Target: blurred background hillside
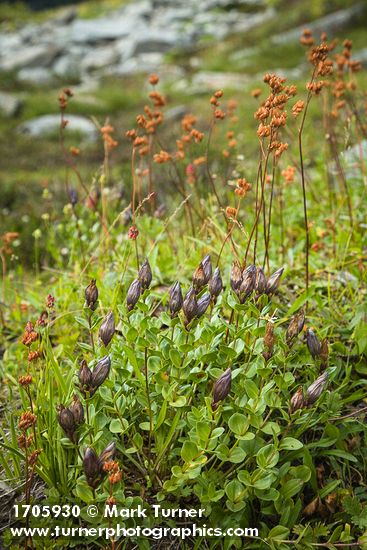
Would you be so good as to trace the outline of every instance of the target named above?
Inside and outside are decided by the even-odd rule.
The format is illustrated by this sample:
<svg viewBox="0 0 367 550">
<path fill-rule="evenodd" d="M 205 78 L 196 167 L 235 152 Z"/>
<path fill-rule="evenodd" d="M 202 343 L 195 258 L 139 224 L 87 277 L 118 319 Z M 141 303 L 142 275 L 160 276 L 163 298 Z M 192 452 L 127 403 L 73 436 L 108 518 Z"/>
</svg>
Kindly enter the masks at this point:
<svg viewBox="0 0 367 550">
<path fill-rule="evenodd" d="M 134 125 L 136 116 L 141 111 L 148 90 L 146 75 L 154 72 L 160 75 L 160 88 L 167 95 L 166 130 L 168 136 L 185 112 L 201 113 L 203 131 L 210 112 L 208 100 L 212 91 L 219 88 L 225 89 L 225 98 L 235 98 L 239 103 L 239 126 L 245 147 L 241 153 L 250 158 L 256 150 L 253 113 L 259 101 L 251 97 L 251 89 L 262 85 L 262 73 L 273 70 L 303 88 L 308 74 L 304 48 L 298 43 L 301 30 L 308 25 L 318 37 L 323 30 L 331 38 L 352 38 L 354 57 L 367 65 L 366 27 L 367 19 L 367 3 L 349 0 L 203 0 L 133 0 L 95 0 L 75 2 L 64 0 L 29 0 L 25 2 L 0 2 L 0 127 L 1 131 L 0 144 L 0 231 L 18 231 L 22 233 L 21 247 L 25 253 L 32 242 L 32 233 L 38 227 L 40 214 L 47 210 L 47 202 L 65 204 L 68 199 L 64 195 L 65 161 L 60 151 L 58 94 L 63 87 L 70 87 L 74 94 L 67 115 L 70 122 L 66 134 L 66 146 L 79 148 L 78 166 L 82 175 L 90 181 L 103 158 L 103 144 L 96 128 L 108 120 L 114 127 L 119 146 L 114 150 L 111 161 L 113 187 L 123 205 L 128 201 L 130 180 L 129 143 L 124 137 L 125 132 Z M 359 75 L 363 84 L 366 74 Z"/>
</svg>

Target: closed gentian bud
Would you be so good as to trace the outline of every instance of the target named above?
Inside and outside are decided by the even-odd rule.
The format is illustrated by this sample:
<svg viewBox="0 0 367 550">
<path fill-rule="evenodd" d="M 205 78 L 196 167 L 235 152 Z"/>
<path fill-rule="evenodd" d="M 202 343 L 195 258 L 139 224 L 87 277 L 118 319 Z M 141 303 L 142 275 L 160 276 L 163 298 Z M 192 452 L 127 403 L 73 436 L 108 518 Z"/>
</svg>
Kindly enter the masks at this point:
<svg viewBox="0 0 367 550">
<path fill-rule="evenodd" d="M 192 279 L 193 287 L 194 287 L 196 291 L 198 291 L 206 284 L 205 281 L 205 275 L 204 268 L 202 263 L 201 261 L 199 265 L 196 269 L 193 274 Z"/>
<path fill-rule="evenodd" d="M 171 314 L 172 318 L 173 317 L 179 312 L 182 307 L 183 303 L 183 299 L 180 282 L 176 281 L 170 290 L 170 296 L 169 307 Z"/>
<path fill-rule="evenodd" d="M 307 405 L 312 405 L 319 398 L 327 384 L 328 378 L 328 374 L 329 373 L 325 372 L 314 381 L 309 387 L 306 393 L 306 397 Z"/>
<path fill-rule="evenodd" d="M 140 281 L 142 290 L 148 289 L 152 281 L 152 273 L 150 265 L 148 259 L 145 259 L 140 269 L 138 274 L 138 278 Z"/>
<path fill-rule="evenodd" d="M 92 380 L 92 373 L 85 360 L 82 360 L 80 368 L 78 375 L 80 387 L 81 390 L 88 391 L 91 386 Z"/>
<path fill-rule="evenodd" d="M 197 302 L 197 312 L 196 316 L 199 318 L 204 314 L 208 307 L 211 301 L 211 298 L 210 293 L 205 293 Z"/>
<path fill-rule="evenodd" d="M 289 412 L 292 413 L 299 409 L 303 408 L 305 404 L 305 402 L 303 393 L 303 389 L 304 388 L 300 387 L 291 398 L 290 403 Z"/>
<path fill-rule="evenodd" d="M 78 396 L 74 394 L 72 403 L 69 407 L 69 410 L 72 412 L 74 419 L 76 425 L 81 425 L 84 421 L 84 410 L 81 402 Z"/>
<path fill-rule="evenodd" d="M 99 332 L 99 337 L 102 341 L 105 347 L 106 346 L 110 343 L 110 342 L 115 332 L 115 325 L 114 316 L 112 311 L 110 311 L 105 317 L 100 327 Z"/>
<path fill-rule="evenodd" d="M 320 346 L 320 350 L 321 366 L 322 368 L 326 368 L 328 365 L 329 350 L 328 347 L 328 341 L 325 337 L 325 339 L 323 339 Z"/>
<path fill-rule="evenodd" d="M 266 279 L 263 268 L 258 266 L 256 276 L 256 290 L 258 295 L 261 295 L 265 293 L 267 284 Z"/>
<path fill-rule="evenodd" d="M 242 304 L 250 295 L 253 291 L 255 287 L 256 281 L 256 269 L 255 265 L 249 265 L 244 271 L 242 275 L 242 282 L 240 286 L 239 293 L 239 297 Z"/>
<path fill-rule="evenodd" d="M 85 452 L 83 462 L 83 466 L 84 472 L 86 476 L 87 482 L 90 486 L 95 489 L 99 484 L 101 480 L 100 466 L 98 460 L 98 458 L 95 452 L 92 448 L 88 447 Z"/>
<path fill-rule="evenodd" d="M 99 463 L 103 466 L 104 463 L 108 461 L 112 460 L 116 452 L 116 443 L 114 442 L 110 442 L 101 453 L 98 458 Z"/>
<path fill-rule="evenodd" d="M 73 207 L 77 204 L 78 200 L 78 194 L 76 190 L 74 189 L 70 189 L 69 194 L 69 196 L 70 202 Z"/>
<path fill-rule="evenodd" d="M 306 332 L 306 339 L 308 348 L 313 358 L 319 357 L 321 349 L 321 345 L 319 340 L 315 334 L 312 329 L 308 328 Z"/>
<path fill-rule="evenodd" d="M 283 273 L 284 269 L 285 268 L 281 268 L 276 271 L 268 278 L 266 286 L 266 293 L 269 294 L 273 294 L 277 289 L 279 285 L 280 279 Z"/>
<path fill-rule="evenodd" d="M 141 293 L 141 284 L 139 279 L 135 279 L 131 284 L 128 290 L 126 299 L 127 303 L 128 310 L 131 311 L 134 307 L 138 301 Z"/>
<path fill-rule="evenodd" d="M 291 320 L 286 333 L 286 341 L 288 345 L 289 346 L 290 346 L 293 340 L 302 330 L 304 326 L 305 318 L 304 311 L 302 308 Z"/>
<path fill-rule="evenodd" d="M 273 323 L 269 321 L 266 326 L 266 329 L 264 339 L 264 346 L 267 350 L 263 352 L 264 359 L 268 361 L 272 356 L 274 347 L 275 340 Z"/>
<path fill-rule="evenodd" d="M 220 270 L 218 266 L 214 271 L 213 275 L 210 280 L 208 285 L 210 294 L 211 294 L 212 298 L 214 298 L 218 297 L 223 288 L 223 285 Z"/>
<path fill-rule="evenodd" d="M 201 261 L 203 267 L 205 279 L 205 283 L 206 285 L 209 281 L 212 275 L 212 265 L 210 255 L 206 255 L 202 261 L 202 263 Z"/>
<path fill-rule="evenodd" d="M 230 283 L 231 287 L 236 294 L 237 294 L 241 285 L 242 279 L 242 271 L 240 266 L 238 262 L 235 260 L 232 264 L 231 274 L 230 279 Z"/>
<path fill-rule="evenodd" d="M 85 292 L 85 298 L 87 307 L 93 310 L 95 309 L 98 298 L 98 289 L 96 285 L 96 280 L 92 279 L 89 285 L 86 287 Z"/>
<path fill-rule="evenodd" d="M 73 414 L 70 410 L 62 405 L 60 404 L 57 416 L 58 422 L 68 437 L 74 442 L 74 433 L 77 427 L 75 421 Z"/>
<path fill-rule="evenodd" d="M 109 356 L 105 356 L 98 362 L 93 371 L 92 376 L 92 384 L 93 388 L 98 388 L 106 379 L 110 371 L 111 361 Z"/>
<path fill-rule="evenodd" d="M 231 370 L 229 367 L 220 377 L 214 384 L 213 393 L 213 400 L 211 404 L 213 412 L 217 409 L 220 401 L 224 400 L 228 395 L 230 391 L 231 387 Z"/>
<path fill-rule="evenodd" d="M 197 314 L 198 306 L 197 302 L 195 290 L 191 287 L 187 293 L 183 302 L 183 310 L 188 324 Z"/>
</svg>

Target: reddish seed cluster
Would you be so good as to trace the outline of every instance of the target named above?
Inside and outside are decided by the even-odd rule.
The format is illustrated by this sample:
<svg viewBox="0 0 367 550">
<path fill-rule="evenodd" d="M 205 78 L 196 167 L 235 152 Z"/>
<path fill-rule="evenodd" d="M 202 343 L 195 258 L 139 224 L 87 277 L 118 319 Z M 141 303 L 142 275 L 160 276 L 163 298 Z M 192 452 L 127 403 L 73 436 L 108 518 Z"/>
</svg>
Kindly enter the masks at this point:
<svg viewBox="0 0 367 550">
<path fill-rule="evenodd" d="M 35 425 L 37 421 L 37 416 L 29 411 L 27 411 L 22 413 L 18 426 L 20 431 L 24 432 L 29 428 Z"/>
<path fill-rule="evenodd" d="M 293 183 L 296 171 L 296 168 L 293 166 L 288 165 L 287 168 L 282 171 L 282 175 L 284 178 L 287 184 Z"/>
<path fill-rule="evenodd" d="M 220 108 L 220 104 L 219 100 L 223 95 L 223 91 L 221 90 L 217 90 L 210 99 L 210 103 L 213 107 L 214 111 L 214 117 L 217 119 L 221 119 L 221 120 L 225 118 L 225 112 L 221 109 Z"/>
<path fill-rule="evenodd" d="M 113 126 L 107 124 L 107 125 L 102 126 L 100 130 L 102 137 L 102 138 L 108 150 L 112 150 L 114 148 L 118 146 L 118 142 L 112 137 L 112 134 L 115 130 Z"/>
<path fill-rule="evenodd" d="M 109 473 L 108 479 L 112 486 L 113 485 L 119 483 L 122 479 L 123 475 L 121 470 L 120 470 L 118 462 L 116 461 L 110 460 L 112 461 L 108 461 L 103 464 L 103 470 L 104 472 Z"/>
<path fill-rule="evenodd" d="M 131 240 L 136 240 L 139 234 L 139 232 L 136 226 L 131 226 L 128 231 L 128 238 Z"/>
<path fill-rule="evenodd" d="M 39 337 L 38 333 L 34 331 L 34 329 L 33 324 L 29 321 L 25 327 L 25 331 L 22 338 L 22 342 L 25 346 L 30 347 L 32 343 L 36 341 Z"/>
<path fill-rule="evenodd" d="M 32 384 L 32 376 L 30 375 L 24 375 L 19 377 L 18 381 L 21 386 L 26 387 Z"/>
<path fill-rule="evenodd" d="M 155 163 L 161 164 L 166 163 L 171 160 L 172 157 L 171 156 L 167 151 L 161 150 L 161 151 L 153 156 L 153 159 Z"/>
<path fill-rule="evenodd" d="M 237 195 L 242 198 L 246 196 L 248 191 L 251 189 L 252 185 L 244 178 L 241 178 L 237 180 L 237 186 L 235 190 L 236 195 Z"/>
</svg>

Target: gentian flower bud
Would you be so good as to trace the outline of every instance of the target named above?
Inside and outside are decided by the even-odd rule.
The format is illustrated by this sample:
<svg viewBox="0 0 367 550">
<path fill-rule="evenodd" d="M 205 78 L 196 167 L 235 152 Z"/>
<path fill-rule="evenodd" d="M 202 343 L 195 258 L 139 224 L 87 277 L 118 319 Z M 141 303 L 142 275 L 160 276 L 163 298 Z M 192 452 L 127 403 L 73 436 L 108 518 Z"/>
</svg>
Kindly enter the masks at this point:
<svg viewBox="0 0 367 550">
<path fill-rule="evenodd" d="M 106 346 L 110 343 L 110 342 L 115 332 L 115 325 L 114 316 L 112 311 L 110 311 L 105 317 L 100 327 L 99 332 L 99 337 L 102 341 L 105 347 Z"/>
<path fill-rule="evenodd" d="M 299 335 L 302 330 L 304 326 L 305 320 L 304 310 L 302 308 L 297 314 L 293 316 L 288 327 L 286 334 L 286 341 L 289 347 L 291 345 L 293 340 Z"/>
<path fill-rule="evenodd" d="M 94 310 L 96 307 L 97 302 L 98 298 L 98 289 L 96 285 L 96 280 L 92 279 L 90 283 L 86 288 L 85 290 L 85 294 L 86 306 L 91 309 Z"/>
<path fill-rule="evenodd" d="M 196 313 L 197 318 L 199 318 L 204 314 L 208 307 L 211 301 L 211 298 L 210 293 L 205 293 L 197 302 L 197 315 Z"/>
<path fill-rule="evenodd" d="M 57 416 L 58 422 L 61 427 L 64 431 L 68 438 L 74 441 L 74 434 L 77 427 L 73 414 L 70 410 L 62 405 L 60 405 Z"/>
<path fill-rule="evenodd" d="M 201 261 L 199 265 L 196 269 L 193 274 L 192 279 L 193 286 L 196 291 L 200 291 L 201 288 L 206 284 L 205 282 L 206 278 L 203 265 Z"/>
<path fill-rule="evenodd" d="M 100 467 L 97 456 L 94 450 L 90 447 L 88 447 L 85 452 L 83 462 L 83 466 L 84 472 L 86 476 L 87 482 L 93 489 L 97 488 L 100 482 L 101 482 L 102 476 L 100 471 Z"/>
<path fill-rule="evenodd" d="M 303 393 L 303 389 L 304 388 L 300 387 L 291 398 L 290 403 L 289 412 L 292 413 L 299 409 L 303 408 L 305 404 L 305 401 Z"/>
<path fill-rule="evenodd" d="M 239 294 L 240 302 L 242 303 L 248 298 L 253 291 L 255 287 L 256 281 L 256 269 L 255 265 L 249 265 L 243 272 L 242 277 L 242 281 L 240 286 L 238 296 Z"/>
<path fill-rule="evenodd" d="M 92 376 L 92 386 L 96 389 L 105 381 L 108 376 L 110 369 L 111 365 L 111 361 L 109 356 L 105 356 L 98 362 L 93 371 Z"/>
<path fill-rule="evenodd" d="M 204 282 L 205 280 L 204 284 L 207 284 L 209 281 L 212 275 L 212 265 L 210 255 L 206 255 L 202 261 L 202 264 L 204 272 L 204 278 L 205 276 Z"/>
<path fill-rule="evenodd" d="M 79 395 L 74 394 L 72 403 L 69 407 L 69 409 L 72 413 L 74 418 L 75 424 L 78 426 L 84 422 L 84 411 L 83 406 L 78 396 Z"/>
<path fill-rule="evenodd" d="M 128 290 L 126 299 L 127 303 L 128 310 L 131 311 L 134 307 L 138 301 L 141 293 L 141 283 L 139 279 L 135 279 L 131 284 Z"/>
<path fill-rule="evenodd" d="M 92 384 L 92 373 L 85 360 L 82 360 L 80 368 L 78 375 L 79 381 L 79 387 L 81 391 L 82 391 L 84 395 L 91 390 Z"/>
<path fill-rule="evenodd" d="M 328 378 L 328 374 L 329 373 L 325 372 L 317 378 L 308 388 L 306 394 L 306 399 L 307 405 L 312 405 L 319 398 L 327 384 Z"/>
<path fill-rule="evenodd" d="M 170 290 L 170 295 L 169 308 L 171 313 L 171 317 L 173 317 L 179 312 L 182 307 L 183 303 L 183 298 L 180 283 L 176 281 Z"/>
<path fill-rule="evenodd" d="M 213 389 L 213 400 L 211 404 L 213 412 L 217 409 L 220 401 L 224 400 L 228 395 L 230 391 L 231 387 L 231 370 L 229 367 L 220 377 L 215 383 Z"/>
<path fill-rule="evenodd" d="M 259 296 L 265 293 L 266 289 L 267 283 L 263 268 L 258 266 L 256 276 L 256 289 L 257 293 Z"/>
<path fill-rule="evenodd" d="M 187 322 L 187 324 L 197 315 L 198 307 L 195 290 L 191 287 L 187 293 L 183 302 L 183 309 Z"/>
<path fill-rule="evenodd" d="M 241 285 L 242 279 L 242 271 L 240 266 L 238 262 L 235 260 L 232 264 L 231 274 L 230 279 L 230 283 L 231 287 L 236 294 L 237 294 Z"/>
<path fill-rule="evenodd" d="M 152 281 L 152 273 L 150 265 L 148 259 L 145 259 L 141 267 L 140 268 L 138 275 L 138 279 L 140 280 L 141 286 L 142 291 L 148 289 Z"/>
<path fill-rule="evenodd" d="M 311 354 L 314 359 L 320 355 L 321 347 L 320 341 L 319 340 L 315 334 L 312 329 L 308 328 L 306 332 L 306 339 L 308 348 Z"/>
<path fill-rule="evenodd" d="M 208 285 L 210 294 L 211 294 L 212 298 L 214 298 L 218 297 L 223 288 L 223 285 L 220 270 L 218 266 L 215 270 L 213 275 L 210 280 Z"/>
<path fill-rule="evenodd" d="M 112 460 L 116 452 L 116 443 L 114 442 L 110 442 L 101 453 L 98 458 L 98 461 L 102 467 L 104 463 L 108 461 Z"/>
<path fill-rule="evenodd" d="M 271 275 L 267 281 L 266 288 L 266 294 L 273 294 L 278 288 L 281 276 L 282 276 L 284 269 L 285 268 L 280 268 Z"/>
</svg>

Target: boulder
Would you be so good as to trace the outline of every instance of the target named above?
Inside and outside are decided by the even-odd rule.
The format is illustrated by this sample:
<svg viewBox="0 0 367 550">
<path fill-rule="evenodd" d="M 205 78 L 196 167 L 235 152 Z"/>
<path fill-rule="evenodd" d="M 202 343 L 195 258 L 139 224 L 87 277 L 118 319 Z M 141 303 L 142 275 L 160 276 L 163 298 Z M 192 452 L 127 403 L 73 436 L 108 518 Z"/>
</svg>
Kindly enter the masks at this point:
<svg viewBox="0 0 367 550">
<path fill-rule="evenodd" d="M 0 115 L 7 117 L 13 117 L 17 115 L 20 111 L 22 107 L 22 101 L 17 97 L 12 94 L 7 93 L 3 92 L 0 92 Z"/>
<path fill-rule="evenodd" d="M 59 131 L 60 125 L 60 116 L 55 114 L 50 114 L 31 119 L 23 123 L 17 127 L 17 131 L 23 134 L 27 134 L 32 137 L 42 137 Z M 96 139 L 98 133 L 96 128 L 92 121 L 84 117 L 75 115 L 70 115 L 65 118 L 69 121 L 65 131 L 69 132 L 72 131 L 80 133 L 86 138 L 92 140 Z"/>
<path fill-rule="evenodd" d="M 25 46 L 13 51 L 7 52 L 7 55 L 3 57 L 0 63 L 0 70 L 14 70 L 26 67 L 41 67 L 39 66 L 48 67 L 59 53 L 59 48 L 51 44 L 38 44 L 40 45 L 29 46 Z"/>
</svg>

